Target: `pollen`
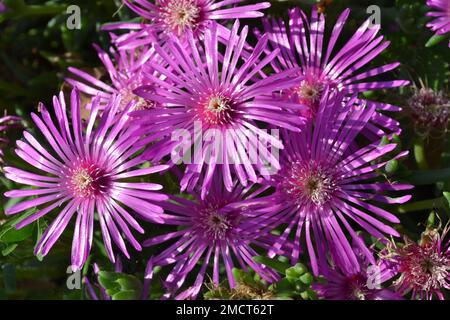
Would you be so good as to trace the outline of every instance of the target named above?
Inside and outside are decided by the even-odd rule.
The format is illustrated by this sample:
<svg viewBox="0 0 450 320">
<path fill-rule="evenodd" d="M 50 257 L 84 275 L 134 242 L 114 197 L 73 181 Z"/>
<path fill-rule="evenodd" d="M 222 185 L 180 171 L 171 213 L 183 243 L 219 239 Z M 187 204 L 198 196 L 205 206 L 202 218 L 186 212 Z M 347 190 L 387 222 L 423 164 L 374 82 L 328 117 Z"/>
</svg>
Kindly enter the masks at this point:
<svg viewBox="0 0 450 320">
<path fill-rule="evenodd" d="M 232 99 L 224 94 L 218 93 L 214 93 L 216 94 L 211 94 L 199 100 L 197 110 L 197 118 L 209 126 L 222 126 L 227 125 L 232 123 L 235 115 L 235 110 L 234 105 Z"/>
<path fill-rule="evenodd" d="M 209 240 L 210 241 L 227 239 L 230 234 L 235 230 L 235 227 L 238 223 L 238 219 L 239 215 L 238 212 L 224 212 L 223 208 L 224 204 L 222 200 L 218 200 L 205 204 L 198 208 L 198 215 L 192 218 L 194 226 L 196 227 L 200 236 Z"/>
<path fill-rule="evenodd" d="M 75 197 L 80 198 L 91 198 L 96 196 L 102 194 L 106 193 L 110 185 L 109 184 L 110 179 L 106 173 L 95 165 L 91 164 L 89 165 L 83 162 L 76 165 L 66 173 L 65 186 Z"/>
<path fill-rule="evenodd" d="M 162 8 L 161 18 L 166 27 L 169 31 L 174 32 L 179 36 L 188 30 L 194 30 L 198 24 L 201 12 L 200 8 L 195 0 L 169 0 L 164 8 Z"/>
<path fill-rule="evenodd" d="M 302 204 L 309 203 L 317 207 L 321 207 L 330 200 L 337 187 L 334 177 L 334 173 L 330 170 L 326 170 L 315 164 L 309 164 L 305 165 L 299 162 L 295 162 L 289 170 L 288 169 L 281 182 L 281 189 L 297 202 Z"/>
</svg>

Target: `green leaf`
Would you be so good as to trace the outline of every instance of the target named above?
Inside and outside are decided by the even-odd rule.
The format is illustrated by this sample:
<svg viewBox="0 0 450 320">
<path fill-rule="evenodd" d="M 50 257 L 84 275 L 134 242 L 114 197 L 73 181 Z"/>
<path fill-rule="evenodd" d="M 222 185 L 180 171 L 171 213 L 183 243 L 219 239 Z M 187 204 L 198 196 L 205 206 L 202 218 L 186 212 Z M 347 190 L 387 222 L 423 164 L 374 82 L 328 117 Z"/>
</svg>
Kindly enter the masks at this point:
<svg viewBox="0 0 450 320">
<path fill-rule="evenodd" d="M 287 269 L 290 267 L 290 263 L 284 263 L 275 259 L 267 258 L 269 257 L 260 256 L 257 256 L 253 257 L 254 261 L 272 268 L 281 274 L 285 274 Z"/>
<path fill-rule="evenodd" d="M 447 202 L 449 205 L 450 207 L 450 192 L 443 192 L 444 197 L 447 201 Z"/>
<path fill-rule="evenodd" d="M 433 35 L 427 42 L 424 46 L 428 48 L 436 45 L 447 39 L 448 39 L 449 36 L 447 35 Z"/>
<path fill-rule="evenodd" d="M 387 174 L 393 174 L 398 170 L 399 166 L 399 161 L 395 159 L 387 162 L 385 166 L 385 170 Z"/>
<path fill-rule="evenodd" d="M 428 217 L 427 220 L 427 228 L 433 228 L 435 224 L 436 216 L 435 212 L 431 212 Z"/>
<path fill-rule="evenodd" d="M 278 282 L 277 281 L 276 288 L 277 295 L 286 296 L 290 296 L 293 294 L 294 288 L 291 282 L 289 282 L 289 280 L 285 278 L 283 278 L 283 279 Z"/>
<path fill-rule="evenodd" d="M 142 291 L 142 284 L 139 279 L 132 275 L 120 273 L 110 272 L 104 271 L 100 271 L 98 275 L 98 280 L 101 286 L 105 289 L 107 294 L 113 298 L 113 300 L 121 300 L 138 299 Z"/>
<path fill-rule="evenodd" d="M 308 285 L 308 286 L 312 284 L 313 280 L 313 276 L 309 273 L 305 273 L 304 275 L 300 276 L 300 281 L 306 285 Z"/>
<path fill-rule="evenodd" d="M 382 146 L 380 147 L 388 145 L 390 143 L 389 139 L 386 135 L 384 136 L 383 136 L 379 144 L 379 146 Z"/>
<path fill-rule="evenodd" d="M 130 275 L 124 275 L 123 277 L 116 280 L 116 281 L 120 286 L 122 290 L 130 290 L 139 291 L 142 289 L 142 285 L 140 281 L 135 277 Z"/>
<path fill-rule="evenodd" d="M 300 279 L 303 274 L 305 274 L 306 270 L 307 270 L 305 266 L 302 264 L 301 263 L 297 263 L 295 266 L 291 267 L 286 270 L 286 277 L 290 280 L 294 281 Z"/>
<path fill-rule="evenodd" d="M 11 253 L 17 248 L 18 244 L 14 243 L 15 244 L 11 244 L 4 249 L 2 251 L 2 255 L 5 256 L 9 255 Z"/>
<path fill-rule="evenodd" d="M 135 300 L 139 298 L 139 295 L 136 295 L 136 291 L 132 290 L 128 290 L 126 291 L 122 291 L 112 295 L 112 300 Z"/>
<path fill-rule="evenodd" d="M 10 226 L 1 232 L 0 233 L 0 240 L 1 242 L 10 243 L 15 243 L 20 242 L 27 239 L 28 238 L 32 236 L 34 225 L 32 224 L 24 227 L 20 229 L 19 230 L 12 226 Z"/>
</svg>

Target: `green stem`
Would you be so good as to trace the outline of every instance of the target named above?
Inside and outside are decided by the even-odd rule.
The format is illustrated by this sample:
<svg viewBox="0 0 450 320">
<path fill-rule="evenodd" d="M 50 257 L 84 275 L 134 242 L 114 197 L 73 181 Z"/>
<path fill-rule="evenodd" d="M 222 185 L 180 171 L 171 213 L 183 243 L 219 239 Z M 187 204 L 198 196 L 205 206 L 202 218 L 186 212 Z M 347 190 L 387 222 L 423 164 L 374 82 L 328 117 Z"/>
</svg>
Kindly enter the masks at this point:
<svg viewBox="0 0 450 320">
<path fill-rule="evenodd" d="M 423 210 L 437 208 L 443 208 L 447 205 L 446 204 L 444 197 L 438 197 L 440 198 L 430 199 L 424 200 L 411 203 L 404 204 L 397 207 L 397 213 L 405 213 Z"/>
<path fill-rule="evenodd" d="M 426 157 L 425 150 L 425 146 L 424 139 L 419 137 L 415 140 L 414 145 L 414 154 L 417 165 L 420 170 L 428 170 L 429 166 Z"/>
<path fill-rule="evenodd" d="M 23 13 L 25 15 L 53 15 L 58 14 L 64 12 L 67 8 L 66 6 L 62 5 L 52 5 L 54 6 L 48 5 L 42 6 L 34 5 L 30 5 L 28 6 L 27 6 Z"/>
</svg>

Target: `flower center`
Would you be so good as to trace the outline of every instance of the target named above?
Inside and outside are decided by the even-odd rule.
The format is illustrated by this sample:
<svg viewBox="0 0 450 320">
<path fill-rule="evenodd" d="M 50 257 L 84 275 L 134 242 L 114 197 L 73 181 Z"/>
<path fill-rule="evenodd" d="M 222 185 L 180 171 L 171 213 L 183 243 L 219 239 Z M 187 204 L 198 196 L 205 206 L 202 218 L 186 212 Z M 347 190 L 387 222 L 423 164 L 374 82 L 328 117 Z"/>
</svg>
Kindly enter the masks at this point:
<svg viewBox="0 0 450 320">
<path fill-rule="evenodd" d="M 450 119 L 450 98 L 442 92 L 436 92 L 427 88 L 420 88 L 422 89 L 417 89 L 413 96 L 409 99 L 408 103 L 411 109 L 413 118 L 415 122 L 419 127 L 429 129 L 429 128 L 436 129 L 446 129 Z"/>
<path fill-rule="evenodd" d="M 317 113 L 324 88 L 323 84 L 319 81 L 307 80 L 302 80 L 299 86 L 295 90 L 295 92 L 298 97 L 299 102 L 306 105 L 310 108 L 310 112 L 313 116 Z"/>
<path fill-rule="evenodd" d="M 92 185 L 93 179 L 90 175 L 87 169 L 82 168 L 77 170 L 74 174 L 72 178 L 72 182 L 74 186 L 78 191 L 83 192 L 84 192 L 90 189 Z"/>
<path fill-rule="evenodd" d="M 435 244 L 431 243 L 420 245 L 413 243 L 409 243 L 399 250 L 399 269 L 402 274 L 401 280 L 406 281 L 409 286 L 417 290 L 426 291 L 443 288 L 447 285 L 447 279 L 450 275 L 450 258 L 435 250 Z"/>
<path fill-rule="evenodd" d="M 121 98 L 119 110 L 122 111 L 127 107 L 130 102 L 135 101 L 135 104 L 131 111 L 146 110 L 153 108 L 155 106 L 155 102 L 149 101 L 135 94 L 134 94 L 133 90 L 139 87 L 142 84 L 139 82 L 137 82 L 121 89 L 119 93 Z"/>
<path fill-rule="evenodd" d="M 223 237 L 232 227 L 232 223 L 231 223 L 226 215 L 221 215 L 217 213 L 212 213 L 208 218 L 206 223 L 208 232 L 216 239 L 219 238 L 223 238 Z"/>
<path fill-rule="evenodd" d="M 223 126 L 229 124 L 233 121 L 234 111 L 232 99 L 221 93 L 210 95 L 200 100 L 198 104 L 199 106 L 198 108 L 200 120 L 204 121 L 207 125 L 212 126 Z"/>
<path fill-rule="evenodd" d="M 175 32 L 179 36 L 183 34 L 187 30 L 193 30 L 198 23 L 200 16 L 200 8 L 197 4 L 196 0 L 169 0 L 166 4 L 166 6 L 160 9 L 162 10 L 161 17 L 164 23 L 170 31 Z"/>
<path fill-rule="evenodd" d="M 302 80 L 295 86 L 283 92 L 282 96 L 290 101 L 302 104 L 308 107 L 307 111 L 302 111 L 301 115 L 309 119 L 314 118 L 320 107 L 320 102 L 327 86 L 333 87 L 337 86 L 333 82 L 328 79 L 321 76 L 321 70 L 308 69 L 303 73 L 301 74 Z"/>
<path fill-rule="evenodd" d="M 318 83 L 311 83 L 305 80 L 303 80 L 300 85 L 297 89 L 297 93 L 300 99 L 309 102 L 314 102 L 318 100 L 320 98 L 322 90 L 322 86 Z"/>
<path fill-rule="evenodd" d="M 198 216 L 194 217 L 194 224 L 198 230 L 201 237 L 205 237 L 209 240 L 217 240 L 226 239 L 231 232 L 232 232 L 238 221 L 238 215 L 232 212 L 223 212 L 221 209 L 223 208 L 223 204 L 219 204 L 209 204 L 199 207 L 198 212 L 199 212 Z"/>
<path fill-rule="evenodd" d="M 333 194 L 337 188 L 333 172 L 330 170 L 326 170 L 315 164 L 311 164 L 305 165 L 297 162 L 292 165 L 291 169 L 288 169 L 288 173 L 284 175 L 281 184 L 281 188 L 287 194 L 295 198 L 296 202 L 303 204 L 306 203 L 310 203 L 317 207 L 321 207 L 332 198 Z"/>
<path fill-rule="evenodd" d="M 84 198 L 90 198 L 100 194 L 105 193 L 108 189 L 110 181 L 108 177 L 103 170 L 94 165 L 87 165 L 83 164 L 70 171 L 69 172 L 67 181 L 66 186 L 71 190 L 75 197 Z"/>
</svg>

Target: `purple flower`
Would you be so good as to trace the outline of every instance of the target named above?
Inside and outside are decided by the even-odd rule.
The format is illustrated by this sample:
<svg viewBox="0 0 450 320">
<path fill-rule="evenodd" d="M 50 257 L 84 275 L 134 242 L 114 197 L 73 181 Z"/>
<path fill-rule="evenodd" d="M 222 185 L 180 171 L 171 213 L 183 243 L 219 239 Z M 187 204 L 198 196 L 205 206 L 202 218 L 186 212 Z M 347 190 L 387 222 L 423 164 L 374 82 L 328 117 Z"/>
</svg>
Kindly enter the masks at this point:
<svg viewBox="0 0 450 320">
<path fill-rule="evenodd" d="M 6 12 L 7 8 L 5 4 L 1 1 L 0 2 L 0 14 Z"/>
<path fill-rule="evenodd" d="M 107 71 L 111 85 L 108 84 L 77 68 L 69 67 L 69 71 L 74 75 L 80 78 L 81 81 L 71 78 L 67 78 L 66 81 L 81 92 L 93 97 L 100 96 L 100 106 L 102 110 L 108 105 L 113 95 L 118 95 L 120 99 L 121 103 L 119 110 L 124 110 L 131 101 L 136 102 L 133 110 L 139 110 L 153 107 L 152 101 L 146 101 L 133 93 L 133 90 L 143 85 L 151 86 L 151 83 L 146 82 L 141 73 L 142 67 L 148 60 L 156 59 L 153 49 L 142 45 L 139 49 L 120 50 L 110 49 L 112 58 L 98 46 L 94 45 L 99 57 Z M 91 107 L 87 106 L 88 110 Z"/>
<path fill-rule="evenodd" d="M 326 87 L 333 88 L 346 91 L 350 95 L 378 89 L 392 88 L 407 85 L 408 81 L 399 80 L 391 81 L 379 81 L 372 78 L 398 68 L 399 63 L 393 63 L 367 70 L 363 69 L 389 45 L 389 41 L 383 41 L 383 37 L 378 35 L 380 25 L 371 26 L 369 19 L 356 31 L 354 35 L 340 47 L 336 44 L 341 42 L 341 33 L 350 12 L 349 8 L 345 10 L 337 20 L 328 41 L 325 41 L 325 15 L 317 13 L 317 7 L 313 7 L 310 21 L 304 12 L 297 7 L 289 12 L 289 27 L 287 27 L 282 19 L 264 19 L 264 32 L 269 35 L 270 51 L 279 49 L 280 53 L 272 62 L 272 66 L 276 72 L 300 67 L 299 78 L 295 85 L 283 92 L 282 97 L 288 101 L 296 101 L 309 106 L 309 112 L 303 115 L 313 118 L 319 109 L 319 103 Z M 392 132 L 399 133 L 398 122 L 384 115 L 378 111 L 399 111 L 401 108 L 387 104 L 370 101 L 365 101 L 369 105 L 373 105 L 378 110 L 374 114 L 371 122 L 367 126 L 368 136 L 377 138 L 386 134 L 383 132 L 387 129 Z"/>
<path fill-rule="evenodd" d="M 24 218 L 15 226 L 19 229 L 54 211 L 58 213 L 37 244 L 35 254 L 46 255 L 63 232 L 74 214 L 76 218 L 72 249 L 72 268 L 81 268 L 89 254 L 92 245 L 94 226 L 94 216 L 98 217 L 106 250 L 114 263 L 113 242 L 129 258 L 123 236 L 127 239 L 136 250 L 142 249 L 131 232 L 130 227 L 141 233 L 145 232 L 132 215 L 124 207 L 130 208 L 145 220 L 161 222 L 160 216 L 164 211 L 157 203 L 167 199 L 167 196 L 153 191 L 162 189 L 161 185 L 145 182 L 127 182 L 122 179 L 139 177 L 164 170 L 167 166 L 142 167 L 144 160 L 135 156 L 142 149 L 135 146 L 140 137 L 133 137 L 134 126 L 125 124 L 130 121 L 126 114 L 133 106 L 132 102 L 122 113 L 117 113 L 121 103 L 116 97 L 112 98 L 107 109 L 102 115 L 98 125 L 94 125 L 99 112 L 99 99 L 92 102 L 92 109 L 86 123 L 82 123 L 79 94 L 73 89 L 70 102 L 71 123 L 67 117 L 67 112 L 63 94 L 53 99 L 55 122 L 44 105 L 40 104 L 39 108 L 41 115 L 31 114 L 33 120 L 51 148 L 46 148 L 28 132 L 24 132 L 24 140 L 17 141 L 16 154 L 36 170 L 32 172 L 10 167 L 4 167 L 7 179 L 35 188 L 8 191 L 4 195 L 11 198 L 34 197 L 21 201 L 4 211 L 8 216 L 26 211 Z"/>
<path fill-rule="evenodd" d="M 177 231 L 167 233 L 151 238 L 144 242 L 143 246 L 157 246 L 167 242 L 168 246 L 158 254 L 149 259 L 146 278 L 149 282 L 153 277 L 153 268 L 159 266 L 174 265 L 164 282 L 167 291 L 166 298 L 173 296 L 177 299 L 195 298 L 204 282 L 208 267 L 212 267 L 212 280 L 216 286 L 220 284 L 219 274 L 222 260 L 230 287 L 234 288 L 236 283 L 231 270 L 236 266 L 246 271 L 249 267 L 253 270 L 264 280 L 270 282 L 278 279 L 277 273 L 273 270 L 255 262 L 252 257 L 260 255 L 255 251 L 255 247 L 266 250 L 270 249 L 276 237 L 269 233 L 274 225 L 277 209 L 274 205 L 270 196 L 260 196 L 269 186 L 251 185 L 245 188 L 235 182 L 231 191 L 227 191 L 223 186 L 220 175 L 216 175 L 206 197 L 202 200 L 198 192 L 191 193 L 192 200 L 174 196 L 169 197 L 171 201 L 163 204 L 166 211 L 165 224 L 178 227 Z M 192 286 L 179 294 L 178 291 L 190 273 L 197 274 Z M 199 270 L 193 272 L 195 265 L 199 265 Z"/>
<path fill-rule="evenodd" d="M 381 178 L 377 170 L 384 167 L 386 162 L 380 158 L 389 154 L 397 145 L 391 144 L 381 146 L 376 142 L 360 148 L 355 147 L 355 140 L 375 111 L 374 105 L 359 105 L 356 98 L 352 98 L 343 104 L 344 94 L 325 90 L 315 123 L 309 122 L 301 133 L 284 131 L 282 135 L 286 147 L 281 152 L 280 162 L 281 170 L 273 177 L 271 184 L 276 188 L 280 207 L 278 220 L 284 220 L 287 226 L 277 245 L 273 249 L 271 255 L 277 252 L 278 248 L 290 234 L 295 234 L 295 245 L 292 254 L 293 263 L 299 258 L 301 237 L 303 232 L 314 274 L 318 274 L 318 262 L 323 262 L 329 252 L 335 263 L 343 270 L 359 270 L 358 260 L 347 238 L 347 234 L 354 240 L 355 244 L 371 263 L 375 262 L 372 254 L 363 241 L 358 237 L 354 227 L 358 225 L 377 239 L 383 239 L 385 234 L 398 236 L 397 232 L 381 220 L 397 223 L 400 221 L 393 215 L 370 202 L 374 201 L 384 203 L 403 203 L 410 199 L 409 195 L 396 198 L 389 198 L 384 192 L 411 189 L 410 185 L 384 181 L 379 182 L 375 178 Z M 405 151 L 394 158 L 398 158 L 408 154 Z"/>
<path fill-rule="evenodd" d="M 443 289 L 450 290 L 450 240 L 448 237 L 449 227 L 447 226 L 441 233 L 436 229 L 428 228 L 423 234 L 418 244 L 405 236 L 404 244 L 398 245 L 391 243 L 387 250 L 385 260 L 390 269 L 391 277 L 395 279 L 394 284 L 397 291 L 403 295 L 411 294 L 411 298 L 421 300 L 425 299 L 430 300 L 437 296 L 441 301 L 445 299 Z"/>
<path fill-rule="evenodd" d="M 386 270 L 386 266 L 382 261 L 372 264 L 360 253 L 358 248 L 353 248 L 357 254 L 359 266 L 358 270 L 349 271 L 341 269 L 340 267 L 335 265 L 329 266 L 321 266 L 321 271 L 327 283 L 317 283 L 313 284 L 313 289 L 317 292 L 319 297 L 328 300 L 403 300 L 402 296 L 388 288 L 383 287 L 384 283 L 389 280 L 389 271 Z"/>
<path fill-rule="evenodd" d="M 262 17 L 264 13 L 258 12 L 271 6 L 269 2 L 263 2 L 249 5 L 235 6 L 244 0 L 219 1 L 211 0 L 156 0 L 154 4 L 146 0 L 124 0 L 125 4 L 138 14 L 152 23 L 152 28 L 156 33 L 173 34 L 177 36 L 184 36 L 188 31 L 197 34 L 201 33 L 208 28 L 211 22 L 218 20 L 225 20 L 247 18 L 255 18 Z"/>
<path fill-rule="evenodd" d="M 6 113 L 4 117 L 0 117 L 0 164 L 3 163 L 3 159 L 4 155 L 2 148 L 10 142 L 7 136 L 10 130 L 21 128 L 22 128 L 21 122 L 22 118 L 15 116 L 7 116 Z"/>
<path fill-rule="evenodd" d="M 266 162 L 273 168 L 278 168 L 278 161 L 261 141 L 266 140 L 273 148 L 283 148 L 279 138 L 259 128 L 256 121 L 268 123 L 296 131 L 302 123 L 302 118 L 292 112 L 301 110 L 305 107 L 295 103 L 279 101 L 269 95 L 273 92 L 290 87 L 298 80 L 290 76 L 299 71 L 294 69 L 261 78 L 260 73 L 279 53 L 278 49 L 267 55 L 263 53 L 268 37 L 261 38 L 245 60 L 242 56 L 248 30 L 245 26 L 239 36 L 238 31 L 240 23 L 236 22 L 226 42 L 226 51 L 222 59 L 219 54 L 218 34 L 216 24 L 207 30 L 203 41 L 196 41 L 191 33 L 187 35 L 188 47 L 185 49 L 179 39 L 172 37 L 172 41 L 166 43 L 164 48 L 155 43 L 155 50 L 166 61 L 167 67 L 148 60 L 146 67 L 161 73 L 168 81 L 162 81 L 144 70 L 144 77 L 157 85 L 153 91 L 148 93 L 145 87 L 134 91 L 141 97 L 155 101 L 160 106 L 150 110 L 138 111 L 133 114 L 137 118 L 136 123 L 141 123 L 141 131 L 147 135 L 143 142 L 148 143 L 157 141 L 147 151 L 144 156 L 157 162 L 175 150 L 181 143 L 173 139 L 173 135 L 181 129 L 191 137 L 188 147 L 199 145 L 186 167 L 185 175 L 181 182 L 181 190 L 192 190 L 197 183 L 202 183 L 202 196 L 205 195 L 215 171 L 222 170 L 225 187 L 230 191 L 233 185 L 231 175 L 234 171 L 242 184 L 247 185 L 248 181 L 257 182 L 257 172 L 267 176 Z M 251 155 L 251 146 L 258 146 L 257 155 Z M 253 137 L 257 138 L 259 143 L 254 141 Z"/>
<path fill-rule="evenodd" d="M 441 136 L 446 133 L 450 119 L 450 95 L 443 91 L 435 91 L 432 89 L 424 86 L 420 88 L 414 87 L 413 90 L 413 94 L 409 100 L 408 98 L 407 105 L 412 117 L 415 130 L 424 136 L 429 136 L 433 135 Z"/>
<path fill-rule="evenodd" d="M 427 6 L 435 11 L 427 12 L 427 16 L 435 18 L 427 24 L 427 28 L 428 27 L 438 35 L 442 35 L 446 34 L 450 32 L 450 0 L 427 0 Z M 449 42 L 449 48 L 450 46 L 450 40 Z"/>
</svg>

